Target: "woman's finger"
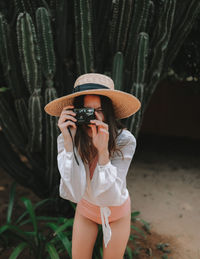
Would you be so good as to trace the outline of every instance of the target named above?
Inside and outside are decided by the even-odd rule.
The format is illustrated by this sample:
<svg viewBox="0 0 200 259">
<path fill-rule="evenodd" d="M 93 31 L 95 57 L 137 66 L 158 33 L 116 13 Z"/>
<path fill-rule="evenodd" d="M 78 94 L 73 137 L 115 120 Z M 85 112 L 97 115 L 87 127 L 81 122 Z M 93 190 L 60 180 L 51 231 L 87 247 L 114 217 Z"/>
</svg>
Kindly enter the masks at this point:
<svg viewBox="0 0 200 259">
<path fill-rule="evenodd" d="M 65 106 L 62 110 L 61 114 L 59 115 L 62 116 L 62 114 L 65 114 L 67 110 L 68 113 L 68 111 L 73 112 L 73 110 L 74 106 Z"/>
<path fill-rule="evenodd" d="M 67 127 L 71 126 L 76 129 L 76 124 L 73 122 L 69 120 L 69 121 L 63 123 L 57 126 L 61 129 L 61 130 Z"/>
<path fill-rule="evenodd" d="M 90 127 L 92 131 L 92 135 L 94 138 L 97 134 L 97 132 L 96 125 L 90 125 L 92 124 L 88 125 Z"/>
<path fill-rule="evenodd" d="M 67 109 L 69 110 L 63 110 L 61 114 L 60 115 L 61 118 L 63 115 L 71 114 L 69 115 L 76 116 L 76 114 L 73 110 Z"/>
<path fill-rule="evenodd" d="M 90 122 L 98 126 L 100 126 L 108 130 L 108 125 L 105 123 L 101 121 L 97 120 L 90 120 Z"/>
<path fill-rule="evenodd" d="M 58 123 L 59 124 L 60 124 L 66 121 L 67 120 L 71 120 L 75 122 L 78 120 L 76 118 L 72 116 L 67 114 L 67 115 L 64 114 L 59 118 Z"/>
<path fill-rule="evenodd" d="M 71 115 L 76 116 L 76 114 L 77 113 L 73 112 L 73 110 L 66 110 L 62 112 L 61 116 L 70 114 Z"/>
<path fill-rule="evenodd" d="M 109 134 L 108 130 L 104 129 L 105 128 L 101 128 L 98 130 L 104 133 Z"/>
</svg>

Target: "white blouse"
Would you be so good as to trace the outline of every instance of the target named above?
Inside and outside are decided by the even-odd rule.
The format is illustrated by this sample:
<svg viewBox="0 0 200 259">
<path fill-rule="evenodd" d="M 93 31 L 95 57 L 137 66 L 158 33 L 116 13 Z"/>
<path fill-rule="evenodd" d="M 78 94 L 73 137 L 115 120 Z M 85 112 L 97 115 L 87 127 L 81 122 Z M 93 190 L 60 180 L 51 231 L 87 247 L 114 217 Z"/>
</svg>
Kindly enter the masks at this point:
<svg viewBox="0 0 200 259">
<path fill-rule="evenodd" d="M 136 139 L 127 129 L 123 129 L 121 133 L 117 138 L 117 145 L 123 154 L 123 158 L 120 152 L 115 152 L 106 165 L 99 165 L 98 162 L 91 180 L 90 177 L 89 166 L 83 163 L 79 154 L 75 148 L 76 155 L 80 165 L 77 164 L 73 152 L 66 152 L 64 145 L 64 139 L 62 133 L 58 136 L 57 142 L 58 148 L 58 154 L 57 158 L 59 171 L 61 176 L 59 189 L 61 197 L 71 201 L 77 203 L 83 198 L 89 202 L 100 207 L 103 233 L 105 248 L 111 238 L 111 230 L 108 222 L 108 218 L 110 214 L 110 210 L 107 206 L 119 206 L 123 204 L 128 197 L 129 193 L 126 186 L 126 176 L 136 148 Z"/>
</svg>

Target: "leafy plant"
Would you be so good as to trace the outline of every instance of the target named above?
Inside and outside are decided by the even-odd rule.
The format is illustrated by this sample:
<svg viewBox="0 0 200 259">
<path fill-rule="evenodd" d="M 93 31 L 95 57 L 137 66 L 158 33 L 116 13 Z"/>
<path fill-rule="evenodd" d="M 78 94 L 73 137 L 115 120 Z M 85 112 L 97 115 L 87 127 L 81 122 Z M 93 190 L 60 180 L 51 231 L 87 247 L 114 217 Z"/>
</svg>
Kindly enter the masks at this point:
<svg viewBox="0 0 200 259">
<path fill-rule="evenodd" d="M 38 259 L 43 258 L 48 258 L 45 256 L 49 256 L 54 259 L 60 258 L 59 254 L 66 251 L 70 259 L 71 255 L 71 246 L 73 219 L 71 218 L 69 219 L 61 217 L 37 216 L 36 210 L 45 204 L 45 203 L 53 201 L 53 199 L 46 199 L 39 202 L 33 205 L 29 198 L 22 197 L 21 200 L 25 207 L 25 212 L 16 219 L 13 219 L 13 212 L 16 183 L 14 182 L 11 187 L 9 203 L 7 213 L 6 224 L 0 227 L 0 240 L 3 245 L 7 244 L 7 248 L 11 246 L 15 246 L 9 258 L 9 259 L 13 259 L 18 257 L 22 252 L 26 250 L 29 254 L 31 256 Z"/>
<path fill-rule="evenodd" d="M 14 259 L 21 255 L 19 254 L 26 253 L 30 258 L 34 258 L 41 259 L 39 258 L 56 259 L 65 256 L 65 258 L 71 258 L 72 234 L 73 218 L 54 217 L 46 216 L 46 208 L 43 206 L 49 206 L 51 202 L 55 202 L 55 199 L 45 199 L 33 204 L 30 199 L 23 197 L 20 199 L 26 209 L 21 215 L 16 217 L 14 214 L 15 204 L 16 182 L 13 182 L 10 189 L 10 195 L 6 218 L 6 223 L 0 227 L 0 257 L 5 252 L 12 249 L 9 259 Z M 152 255 L 152 249 L 140 247 L 137 242 L 138 239 L 146 239 L 146 233 L 150 233 L 150 224 L 143 220 L 139 217 L 140 211 L 135 211 L 131 213 L 131 228 L 135 232 L 130 234 L 128 246 L 127 244 L 124 259 L 131 259 L 140 254 L 141 250 L 145 250 L 147 255 Z M 98 259 L 103 257 L 103 252 L 102 243 L 103 237 L 102 226 L 98 225 L 98 234 L 93 251 L 93 259 Z M 156 248 L 164 253 L 162 258 L 168 258 L 167 256 L 171 251 L 165 247 L 170 247 L 168 243 L 157 243 Z M 134 223 L 138 221 L 142 223 L 142 227 L 136 227 Z M 72 209 L 75 210 L 76 206 L 74 203 L 71 203 Z M 38 215 L 40 211 L 40 216 Z"/>
<path fill-rule="evenodd" d="M 2 92 L 2 93 L 10 89 L 6 87 L 0 87 L 0 92 Z"/>
<path fill-rule="evenodd" d="M 165 248 L 170 246 L 169 245 L 168 243 L 158 243 L 157 245 L 157 249 L 158 249 L 166 253 L 170 253 L 171 251 L 168 249 Z"/>
<path fill-rule="evenodd" d="M 144 227 L 145 231 L 150 231 L 150 224 L 138 217 L 140 213 L 139 211 L 135 211 L 131 213 L 131 229 L 135 230 L 138 234 L 144 238 L 146 237 L 145 232 L 141 229 L 135 226 L 134 223 L 134 222 L 139 221 L 143 224 L 143 229 Z M 135 246 L 134 252 L 129 245 L 127 246 L 126 250 L 125 255 L 127 259 L 132 259 L 134 256 L 139 254 L 140 252 L 140 247 L 138 247 L 137 242 L 136 242 L 139 237 L 138 235 L 131 233 L 129 239 L 129 241 Z"/>
<path fill-rule="evenodd" d="M 100 224 L 98 227 L 98 233 L 97 237 L 93 251 L 93 258 L 96 259 L 103 258 L 103 251 L 102 244 L 103 236 L 102 227 Z"/>
</svg>

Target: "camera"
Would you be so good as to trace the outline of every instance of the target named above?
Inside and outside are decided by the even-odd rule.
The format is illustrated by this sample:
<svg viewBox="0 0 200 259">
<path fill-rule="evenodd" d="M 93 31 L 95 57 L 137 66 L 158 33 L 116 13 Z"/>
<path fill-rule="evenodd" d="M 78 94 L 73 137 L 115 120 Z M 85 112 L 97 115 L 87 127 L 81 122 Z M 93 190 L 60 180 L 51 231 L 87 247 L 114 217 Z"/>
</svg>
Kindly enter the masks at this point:
<svg viewBox="0 0 200 259">
<path fill-rule="evenodd" d="M 95 112 L 96 111 L 92 108 L 76 108 L 72 110 L 76 113 L 76 114 L 75 118 L 77 119 L 76 124 L 77 125 L 90 124 L 90 120 L 92 120 L 96 119 Z"/>
</svg>

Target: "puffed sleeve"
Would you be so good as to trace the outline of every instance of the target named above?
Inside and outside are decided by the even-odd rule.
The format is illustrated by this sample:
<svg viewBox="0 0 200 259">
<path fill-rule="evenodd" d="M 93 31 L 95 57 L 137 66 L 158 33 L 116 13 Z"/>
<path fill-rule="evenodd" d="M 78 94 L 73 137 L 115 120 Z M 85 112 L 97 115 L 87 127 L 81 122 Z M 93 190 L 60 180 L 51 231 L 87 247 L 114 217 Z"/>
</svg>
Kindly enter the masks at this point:
<svg viewBox="0 0 200 259">
<path fill-rule="evenodd" d="M 59 191 L 62 198 L 69 200 L 76 203 L 81 199 L 85 192 L 86 186 L 86 173 L 84 165 L 76 149 L 75 150 L 79 165 L 76 162 L 73 152 L 66 152 L 65 148 L 64 147 L 64 139 L 61 132 L 57 139 L 58 154 L 57 156 L 58 168 L 61 176 L 60 183 Z"/>
<path fill-rule="evenodd" d="M 92 192 L 95 198 L 95 200 L 99 206 L 120 206 L 128 196 L 128 191 L 126 187 L 126 178 L 129 167 L 135 151 L 136 145 L 136 139 L 128 130 L 124 130 L 118 138 L 117 144 L 120 148 L 121 152 L 123 153 L 123 157 L 119 152 L 115 152 L 114 156 L 111 159 L 107 164 L 102 166 L 98 164 L 94 172 L 93 177 L 91 181 L 91 186 Z"/>
</svg>

